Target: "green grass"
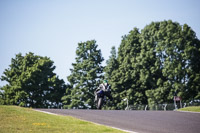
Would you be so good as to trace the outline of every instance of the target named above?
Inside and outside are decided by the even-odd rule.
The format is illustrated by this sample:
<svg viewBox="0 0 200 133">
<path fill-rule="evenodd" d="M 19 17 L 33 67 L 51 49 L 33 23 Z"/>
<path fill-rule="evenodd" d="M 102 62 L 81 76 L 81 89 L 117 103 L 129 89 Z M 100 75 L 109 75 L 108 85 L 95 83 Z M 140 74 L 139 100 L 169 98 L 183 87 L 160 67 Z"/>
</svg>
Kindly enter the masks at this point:
<svg viewBox="0 0 200 133">
<path fill-rule="evenodd" d="M 191 107 L 187 107 L 179 109 L 178 111 L 187 111 L 196 112 L 200 112 L 200 106 L 189 106 Z"/>
<path fill-rule="evenodd" d="M 53 133 L 51 132 L 58 133 L 92 133 L 99 132 L 118 133 L 123 132 L 109 127 L 107 127 L 102 125 L 98 125 L 93 123 L 80 120 L 70 116 L 62 116 L 52 115 L 40 112 L 38 112 L 28 108 L 24 108 L 16 106 L 4 106 L 0 105 L 0 133 L 27 133 L 31 132 L 32 133 Z"/>
</svg>

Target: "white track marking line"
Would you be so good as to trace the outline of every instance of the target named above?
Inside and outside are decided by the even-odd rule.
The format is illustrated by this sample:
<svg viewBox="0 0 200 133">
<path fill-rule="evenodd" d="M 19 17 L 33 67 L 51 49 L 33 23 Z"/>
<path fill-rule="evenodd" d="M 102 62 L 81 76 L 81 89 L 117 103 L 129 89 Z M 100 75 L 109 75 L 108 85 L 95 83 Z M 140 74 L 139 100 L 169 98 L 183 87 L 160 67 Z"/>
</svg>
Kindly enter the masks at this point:
<svg viewBox="0 0 200 133">
<path fill-rule="evenodd" d="M 181 112 L 194 113 L 200 113 L 200 112 L 196 112 L 188 111 L 178 111 L 177 109 L 177 112 Z"/>
</svg>

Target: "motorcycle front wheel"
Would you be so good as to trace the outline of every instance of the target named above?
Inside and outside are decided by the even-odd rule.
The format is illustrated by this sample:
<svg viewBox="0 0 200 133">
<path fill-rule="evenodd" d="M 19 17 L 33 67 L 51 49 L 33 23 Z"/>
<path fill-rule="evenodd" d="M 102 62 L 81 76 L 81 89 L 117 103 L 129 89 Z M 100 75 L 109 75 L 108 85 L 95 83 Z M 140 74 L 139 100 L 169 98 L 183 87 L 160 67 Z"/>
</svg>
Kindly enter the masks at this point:
<svg viewBox="0 0 200 133">
<path fill-rule="evenodd" d="M 103 102 L 103 98 L 98 98 L 97 105 L 97 109 L 101 109 L 102 107 Z"/>
</svg>

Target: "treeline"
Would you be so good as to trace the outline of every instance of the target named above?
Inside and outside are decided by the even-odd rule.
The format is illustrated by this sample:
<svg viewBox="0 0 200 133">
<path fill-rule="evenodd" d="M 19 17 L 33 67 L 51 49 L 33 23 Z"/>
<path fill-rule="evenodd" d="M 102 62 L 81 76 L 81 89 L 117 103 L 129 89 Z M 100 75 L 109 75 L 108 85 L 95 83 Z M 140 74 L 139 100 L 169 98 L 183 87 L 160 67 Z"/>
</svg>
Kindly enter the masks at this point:
<svg viewBox="0 0 200 133">
<path fill-rule="evenodd" d="M 104 79 L 108 80 L 112 87 L 112 91 L 113 101 L 107 104 L 106 109 L 124 109 L 126 105 L 123 99 L 127 98 L 130 105 L 145 104 L 154 105 L 152 104 L 172 103 L 174 95 L 181 97 L 183 102 L 192 101 L 196 99 L 200 99 L 200 41 L 196 36 L 195 32 L 186 24 L 182 25 L 176 22 L 169 21 L 153 22 L 140 31 L 136 27 L 123 37 L 117 52 L 115 47 L 112 47 L 111 54 L 104 67 L 101 64 L 104 59 L 98 46 L 95 40 L 78 43 L 78 46 L 76 50 L 76 62 L 72 64 L 71 74 L 67 78 L 69 83 L 65 84 L 63 80 L 58 78 L 53 71 L 55 67 L 52 60 L 47 57 L 43 57 L 29 53 L 24 56 L 17 54 L 15 58 L 11 60 L 11 64 L 7 70 L 6 68 L 1 78 L 1 80 L 9 82 L 8 84 L 0 88 L 0 104 L 17 105 L 28 107 L 47 107 L 56 108 L 60 107 L 69 108 L 95 108 L 94 103 L 94 91 L 102 81 Z"/>
<path fill-rule="evenodd" d="M 120 109 L 125 108 L 125 102 L 121 99 L 128 98 L 130 105 L 143 104 L 147 104 L 151 105 L 154 104 L 173 103 L 173 95 L 180 96 L 184 102 L 189 101 L 196 99 L 200 99 L 200 42 L 197 38 L 194 31 L 187 25 L 185 24 L 182 26 L 178 23 L 170 21 L 157 22 L 153 22 L 145 27 L 141 32 L 136 28 L 129 32 L 129 34 L 123 37 L 119 48 L 117 57 L 113 54 L 109 60 L 105 70 L 106 73 L 109 73 L 105 77 L 109 79 L 113 89 L 114 97 L 113 109 Z"/>
<path fill-rule="evenodd" d="M 59 79 L 53 71 L 54 71 L 55 67 L 53 64 L 54 62 L 47 57 L 43 57 L 29 53 L 24 56 L 20 53 L 16 55 L 16 57 L 11 60 L 11 65 L 9 65 L 9 68 L 4 70 L 3 76 L 1 76 L 1 80 L 6 81 L 9 83 L 1 88 L 0 89 L 0 104 L 9 105 L 18 105 L 28 107 L 41 108 L 54 107 L 62 107 L 61 98 L 65 92 L 67 86 L 64 81 Z"/>
</svg>

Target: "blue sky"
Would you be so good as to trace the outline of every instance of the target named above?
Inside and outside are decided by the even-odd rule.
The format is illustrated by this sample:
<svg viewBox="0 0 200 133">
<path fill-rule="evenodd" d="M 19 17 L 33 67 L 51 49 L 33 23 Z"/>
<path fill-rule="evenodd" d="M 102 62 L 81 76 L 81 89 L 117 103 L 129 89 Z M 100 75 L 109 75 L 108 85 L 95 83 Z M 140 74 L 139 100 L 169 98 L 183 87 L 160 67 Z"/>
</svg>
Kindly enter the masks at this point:
<svg viewBox="0 0 200 133">
<path fill-rule="evenodd" d="M 121 37 L 126 34 L 135 27 L 142 29 L 153 21 L 171 20 L 178 22 L 182 25 L 186 23 L 195 31 L 198 38 L 200 39 L 200 7 L 199 9 L 200 1 L 198 0 L 97 0 L 21 0 L 0 0 L 0 76 L 2 75 L 4 70 L 11 64 L 11 58 L 14 58 L 16 54 L 21 52 L 24 56 L 25 53 L 32 52 L 38 55 L 50 57 L 56 67 L 55 72 L 61 78 L 67 82 L 66 78 L 70 73 L 71 64 L 75 61 L 75 51 L 78 43 L 94 39 L 97 41 L 98 47 L 102 52 L 103 57 L 107 60 L 110 55 L 110 51 L 112 46 L 120 47 Z M 0 81 L 0 87 L 7 83 Z M 103 64 L 105 66 L 105 60 Z"/>
</svg>

